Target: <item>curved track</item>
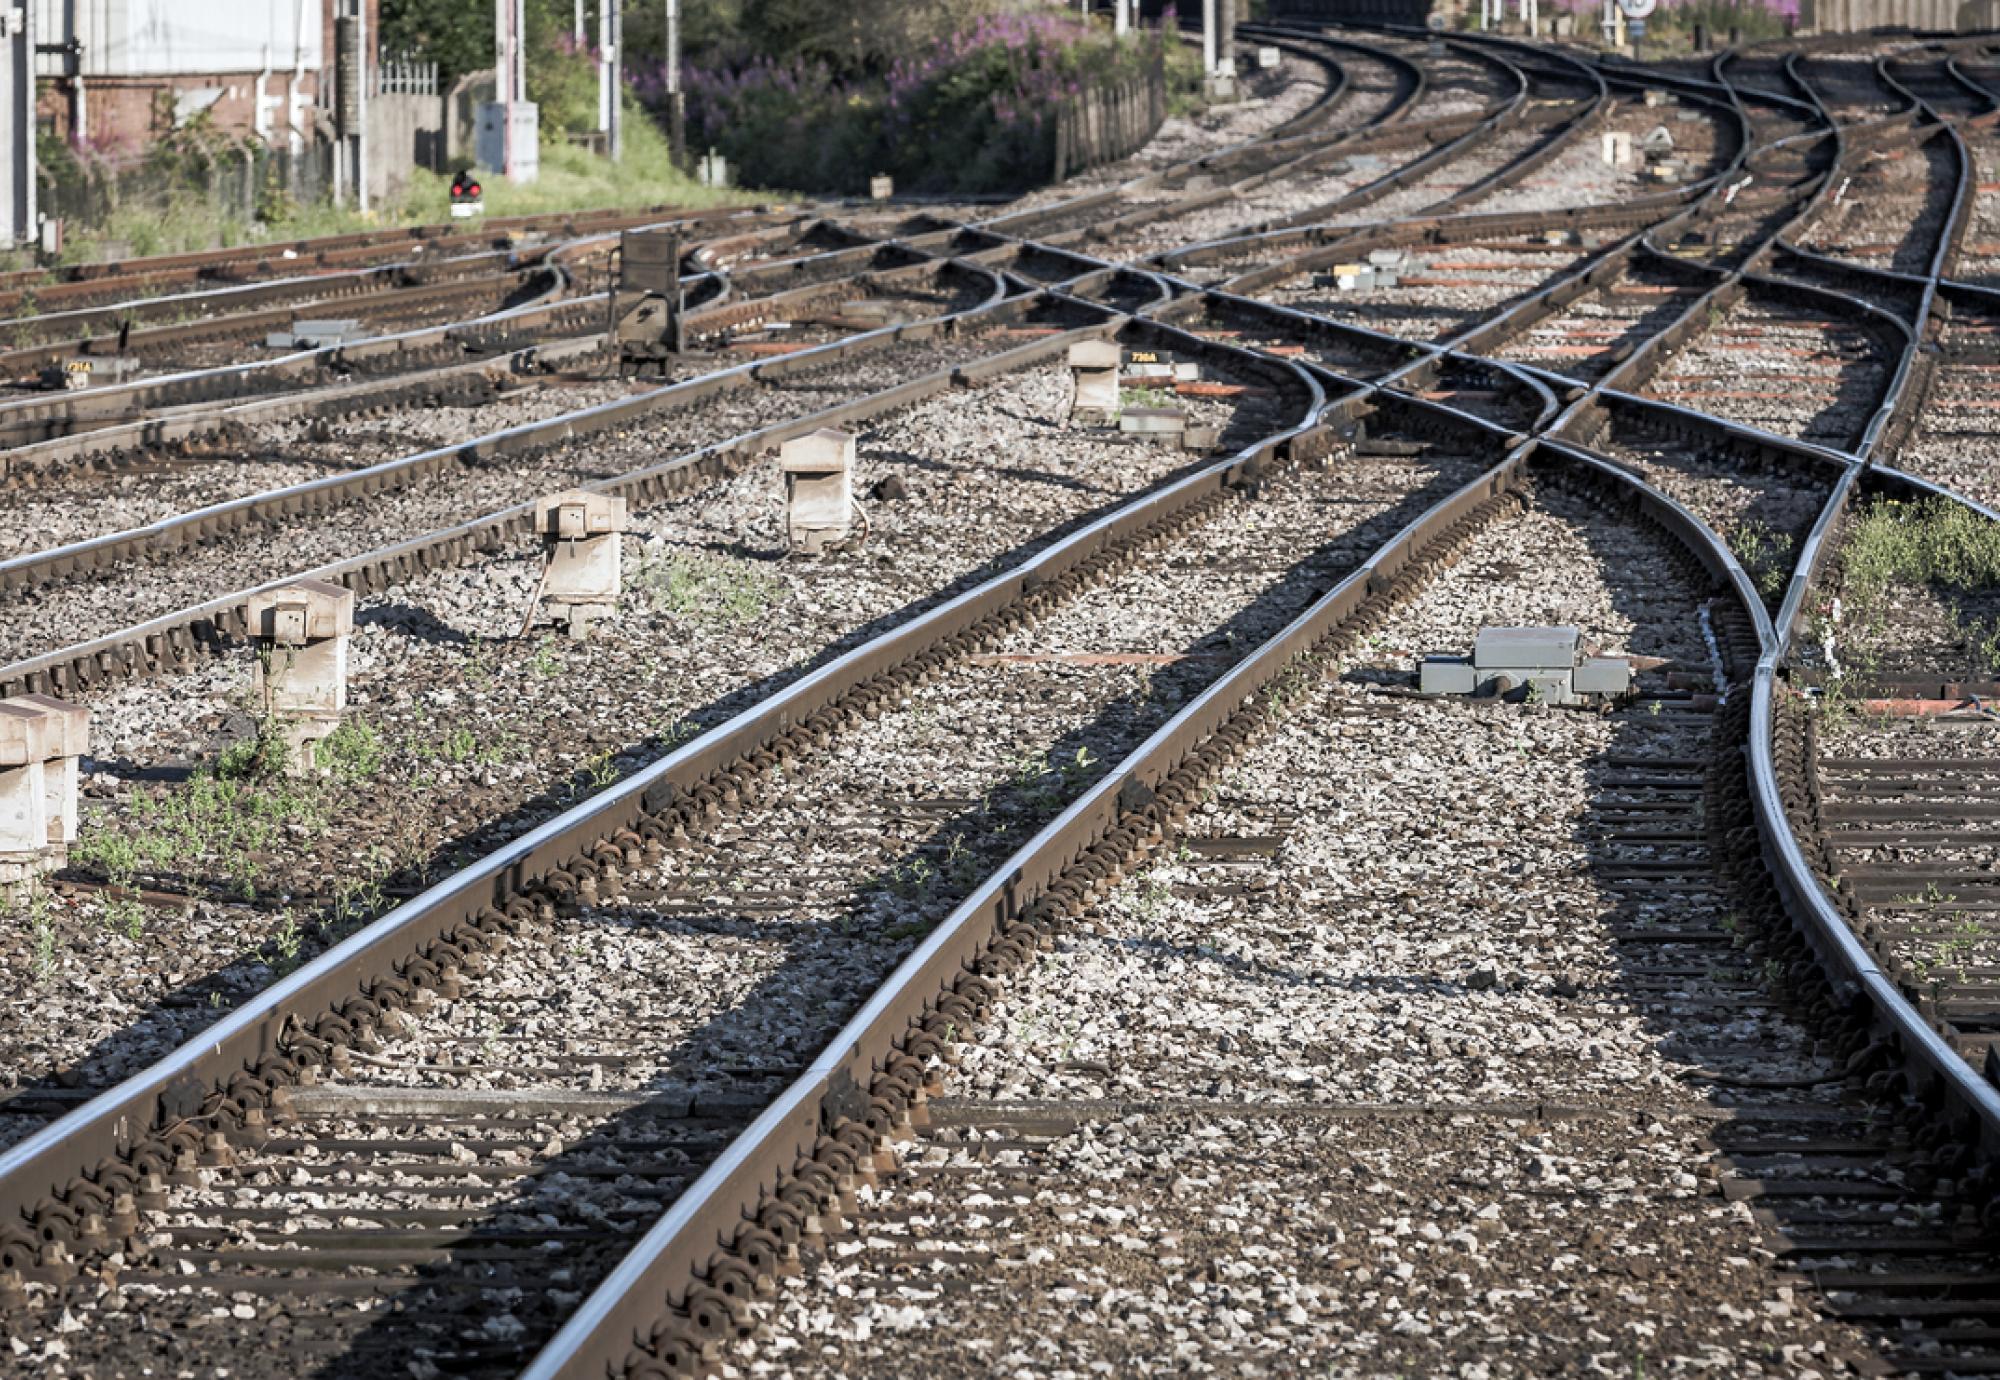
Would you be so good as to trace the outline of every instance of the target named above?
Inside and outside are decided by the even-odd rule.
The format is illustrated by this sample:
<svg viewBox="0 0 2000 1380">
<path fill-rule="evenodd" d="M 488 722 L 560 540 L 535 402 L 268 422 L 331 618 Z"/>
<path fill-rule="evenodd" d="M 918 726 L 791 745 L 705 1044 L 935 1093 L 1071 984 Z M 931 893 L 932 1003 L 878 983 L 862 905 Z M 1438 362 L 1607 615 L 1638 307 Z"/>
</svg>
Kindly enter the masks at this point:
<svg viewBox="0 0 2000 1380">
<path fill-rule="evenodd" d="M 697 248 L 715 330 L 755 346 L 817 302 L 825 324 L 782 353 L 466 442 L 16 555 L 0 573 L 43 606 L 9 625 L 0 684 L 112 700 L 133 672 L 209 678 L 236 653 L 249 588 L 311 570 L 375 594 L 384 621 L 528 671 L 528 650 L 428 615 L 510 570 L 528 496 L 578 482 L 626 495 L 670 552 L 656 619 L 690 679 L 736 635 L 682 636 L 690 522 L 733 560 L 767 537 L 740 492 L 776 441 L 829 423 L 866 427 L 874 463 L 920 484 L 976 435 L 1031 447 L 952 541 L 883 505 L 868 563 L 842 558 L 771 597 L 839 611 L 688 703 L 695 736 L 582 715 L 611 769 L 533 798 L 492 786 L 450 852 L 425 843 L 325 914 L 306 948 L 223 892 L 208 855 L 72 876 L 81 907 L 182 907 L 267 935 L 240 964 L 101 1020 L 91 1049 L 19 1047 L 25 1086 L 0 1109 L 0 1297 L 17 1353 L 93 1375 L 218 1363 L 235 1373 L 665 1375 L 732 1365 L 913 1372 L 977 1355 L 983 1329 L 1055 1328 L 1113 1367 L 1164 1357 L 1125 1320 L 993 1307 L 996 1267 L 1132 1289 L 1106 1251 L 1166 1252 L 1222 1216 L 1244 1158 L 1310 1196 L 1313 1172 L 1270 1147 L 1284 1137 L 1420 1174 L 1343 1120 L 1438 1116 L 1423 1173 L 1461 1183 L 1453 1125 L 1557 1126 L 1616 1099 L 1551 1032 L 1653 1073 L 1632 1114 L 1669 1176 L 1634 1199 L 1674 1232 L 1686 1189 L 1745 1206 L 1784 1274 L 1736 1274 L 1726 1231 L 1685 1249 L 1680 1286 L 1743 1329 L 1668 1317 L 1659 1344 L 1929 1374 L 1992 1370 L 2000 950 L 1991 929 L 1991 694 L 2000 692 L 2000 580 L 1978 387 L 2000 306 L 1979 281 L 1976 153 L 1996 117 L 1978 40 L 1725 52 L 1696 76 L 1606 66 L 1516 43 L 1271 29 L 1308 96 L 1255 139 L 1002 215 L 749 225 Z M 1462 1089 L 1417 1105 L 1397 1085 L 1430 1077 L 1386 1045 L 1362 1064 L 1380 1102 L 1340 1095 L 1382 1006 L 1271 975 L 1306 898 L 1336 889 L 1349 931 L 1549 870 L 1581 931 L 1493 934 L 1473 976 L 1413 975 L 1393 1011 Z M 1411 642 L 1468 635 L 1476 621 L 1577 621 L 1658 663 L 1607 717 L 1418 701 L 1406 693 Z M 1132 465 L 1064 423 L 1051 361 L 1091 335 L 1177 353 L 1203 376 L 1175 390 L 1213 444 Z M 51 413 L 10 472 L 51 483 L 198 452 L 275 407 L 307 419 L 338 398 L 261 401 L 241 376 L 184 392 L 185 428 Z M 1287 1305 L 1315 1328 L 1300 1364 L 1547 1365 L 1521 1338 L 1396 1326 L 1390 1352 L 1323 1310 L 1379 1270 L 1430 1271 L 1389 1252 L 1291 1280 Z M 1471 813 L 1444 812 L 1412 776 L 1489 729 L 1514 733 L 1575 832 L 1455 779 Z M 395 792 L 365 785 L 259 880 L 298 905 Z M 1103 1143 L 1182 1169 L 1171 1195 L 1135 1185 L 1079 1246 L 1073 1193 Z M 558 671 L 584 699 L 663 679 L 660 652 L 626 636 Z M 1216 1029 L 1262 1056 L 1191 1080 L 1189 1031 Z M 1276 1000 L 1322 1034 L 1284 1052 L 1249 1014 Z M 1669 142 L 1627 170 L 1592 168 L 1600 132 Z M 947 1331 L 870 1340 L 898 1291 Z M 1327 832 L 1343 791 L 1378 799 L 1390 829 Z M 912 323 L 869 330 L 838 304 L 902 293 Z M 1242 1320 L 1203 1301 L 1194 1346 L 1229 1356 Z M 1110 1002 L 1127 1014 L 1050 1041 L 1031 1025 Z M 1339 1202 L 1295 1223 L 1308 1236 L 1380 1216 Z M 1279 964 L 1334 965 L 1363 990 L 1391 974 L 1312 952 Z M 1599 1169 L 1536 1157 L 1546 1193 Z M 108 828 L 133 832 L 146 810 L 117 794 Z M 401 715 L 393 661 L 367 697 Z M 1490 1045 L 1530 1029 L 1545 1055 Z M 158 578 L 193 571 L 194 602 Z"/>
</svg>

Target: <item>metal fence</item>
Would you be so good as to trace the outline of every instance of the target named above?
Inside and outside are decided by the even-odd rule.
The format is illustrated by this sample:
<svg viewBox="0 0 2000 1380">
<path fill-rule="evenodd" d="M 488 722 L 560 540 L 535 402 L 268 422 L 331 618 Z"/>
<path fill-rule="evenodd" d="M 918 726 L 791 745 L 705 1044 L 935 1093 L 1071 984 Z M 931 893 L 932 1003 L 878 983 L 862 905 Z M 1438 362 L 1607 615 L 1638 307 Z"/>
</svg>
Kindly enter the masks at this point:
<svg viewBox="0 0 2000 1380">
<path fill-rule="evenodd" d="M 116 171 L 75 164 L 41 168 L 41 211 L 79 225 L 103 225 L 118 210 L 161 211 L 198 202 L 221 215 L 247 221 L 276 214 L 282 204 L 303 205 L 322 199 L 331 186 L 331 147 L 321 143 L 309 145 L 300 153 L 249 145 L 221 150 L 204 158 L 191 158 L 174 168 L 146 165 Z"/>
<path fill-rule="evenodd" d="M 371 73 L 371 95 L 397 95 L 437 96 L 439 92 L 439 65 L 434 62 L 426 62 L 404 59 L 390 59 L 379 63 Z"/>
<path fill-rule="evenodd" d="M 1053 177 L 1057 181 L 1089 168 L 1116 161 L 1132 154 L 1152 137 L 1166 118 L 1167 96 L 1163 58 L 1156 55 L 1146 70 L 1118 82 L 1092 87 L 1057 109 Z"/>
</svg>

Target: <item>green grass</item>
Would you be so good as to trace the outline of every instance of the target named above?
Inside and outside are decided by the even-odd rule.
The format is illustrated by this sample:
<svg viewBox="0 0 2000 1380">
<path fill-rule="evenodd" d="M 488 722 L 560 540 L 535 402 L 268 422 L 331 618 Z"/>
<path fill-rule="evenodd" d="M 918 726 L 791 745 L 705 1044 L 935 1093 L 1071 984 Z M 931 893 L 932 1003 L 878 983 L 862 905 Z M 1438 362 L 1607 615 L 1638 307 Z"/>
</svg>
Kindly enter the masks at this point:
<svg viewBox="0 0 2000 1380">
<path fill-rule="evenodd" d="M 1768 601 L 1775 600 L 1785 589 L 1791 574 L 1793 539 L 1789 534 L 1775 531 L 1759 520 L 1748 519 L 1737 526 L 1729 537 L 1729 545 L 1761 594 Z"/>
<path fill-rule="evenodd" d="M 99 227 L 70 226 L 62 261 L 67 264 L 99 261 L 114 249 L 123 257 L 143 257 L 450 221 L 449 175 L 416 170 L 406 194 L 393 205 L 376 205 L 368 214 L 323 202 L 301 205 L 273 201 L 269 219 L 254 221 L 217 209 L 206 197 L 192 193 L 171 198 L 167 203 L 123 206 Z M 643 207 L 664 204 L 700 208 L 745 203 L 759 197 L 741 189 L 708 189 L 672 166 L 666 135 L 643 110 L 627 105 L 624 158 L 616 165 L 564 140 L 558 132 L 543 133 L 539 181 L 517 186 L 500 177 L 483 178 L 485 214 L 492 217 Z M 458 223 L 476 230 L 478 220 Z"/>
<path fill-rule="evenodd" d="M 46 984 L 54 975 L 58 965 L 58 943 L 55 931 L 52 901 L 47 891 L 37 882 L 32 885 L 28 906 L 33 952 L 33 963 L 37 984 Z"/>
<path fill-rule="evenodd" d="M 1171 388 L 1159 389 L 1147 387 L 1120 387 L 1120 408 L 1171 408 L 1177 405 L 1177 395 Z"/>
<path fill-rule="evenodd" d="M 348 718 L 328 737 L 314 746 L 316 765 L 339 782 L 354 784 L 367 780 L 378 774 L 384 762 L 384 746 L 377 731 L 364 720 Z"/>
<path fill-rule="evenodd" d="M 741 626 L 762 617 L 785 593 L 784 581 L 755 564 L 725 557 L 682 551 L 645 559 L 634 576 L 634 584 L 645 592 L 655 607 L 678 618 L 725 626 Z"/>
<path fill-rule="evenodd" d="M 1873 607 L 1897 584 L 1935 584 L 1958 589 L 1974 589 L 2000 584 L 2000 527 L 1966 508 L 1944 500 L 1928 498 L 1913 504 L 1879 500 L 1864 510 L 1843 552 L 1844 592 L 1851 598 Z"/>
<path fill-rule="evenodd" d="M 1164 48 L 1164 62 L 1168 112 L 1170 116 L 1190 116 L 1199 112 L 1207 103 L 1204 88 L 1200 45 L 1182 42 L 1169 42 Z"/>
<path fill-rule="evenodd" d="M 1950 602 L 1951 594 L 2000 589 L 2000 526 L 1955 503 L 1928 497 L 1913 504 L 1879 499 L 1863 509 L 1841 552 L 1841 589 L 1850 623 L 1858 631 L 1864 669 L 1871 646 L 1887 632 L 1890 595 L 1898 589 L 1926 588 L 1945 597 L 1958 634 L 1965 639 L 1973 666 L 1987 670 L 2000 669 L 2000 618 L 1985 620 Z"/>
<path fill-rule="evenodd" d="M 384 766 L 385 747 L 377 731 L 361 719 L 351 717 L 314 750 L 323 775 L 299 778 L 287 775 L 283 739 L 267 725 L 256 738 L 231 746 L 217 761 L 163 794 L 134 796 L 127 821 L 96 820 L 83 830 L 71 854 L 77 862 L 100 869 L 113 886 L 131 887 L 140 872 L 220 875 L 235 894 L 253 900 L 261 870 L 259 856 L 284 847 L 291 838 L 320 835 L 327 828 L 338 791 L 374 777 Z"/>
</svg>

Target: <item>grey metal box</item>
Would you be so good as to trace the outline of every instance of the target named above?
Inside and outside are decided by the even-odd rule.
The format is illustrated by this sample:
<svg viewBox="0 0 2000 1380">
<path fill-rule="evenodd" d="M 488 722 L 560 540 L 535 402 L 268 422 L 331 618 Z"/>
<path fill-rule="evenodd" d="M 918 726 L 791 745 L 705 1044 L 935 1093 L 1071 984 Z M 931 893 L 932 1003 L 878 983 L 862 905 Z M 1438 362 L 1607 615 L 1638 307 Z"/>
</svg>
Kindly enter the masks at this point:
<svg viewBox="0 0 2000 1380">
<path fill-rule="evenodd" d="M 475 151 L 477 164 L 490 172 L 501 172 L 511 160 L 510 179 L 518 184 L 537 181 L 539 166 L 539 137 L 538 106 L 531 102 L 517 101 L 503 105 L 495 102 L 481 103 L 475 111 Z"/>
<path fill-rule="evenodd" d="M 1576 627 L 1557 626 L 1553 627 L 1491 627 L 1480 630 L 1475 645 L 1474 662 L 1482 674 L 1501 670 L 1567 672 L 1574 666 L 1580 634 Z"/>
<path fill-rule="evenodd" d="M 1426 695 L 1441 695 L 1445 694 L 1470 695 L 1475 690 L 1476 678 L 1473 666 L 1467 658 L 1452 656 L 1432 656 L 1422 659 L 1419 670 L 1419 692 Z"/>
<path fill-rule="evenodd" d="M 1526 679 L 1534 698 L 1548 704 L 1573 704 L 1577 699 L 1573 692 L 1571 673 L 1564 671 L 1559 673 L 1533 674 Z"/>
<path fill-rule="evenodd" d="M 1632 678 L 1631 662 L 1626 658 L 1593 657 L 1585 660 L 1577 667 L 1572 679 L 1573 688 L 1579 694 L 1600 694 L 1613 695 L 1626 693 L 1631 688 Z"/>
</svg>

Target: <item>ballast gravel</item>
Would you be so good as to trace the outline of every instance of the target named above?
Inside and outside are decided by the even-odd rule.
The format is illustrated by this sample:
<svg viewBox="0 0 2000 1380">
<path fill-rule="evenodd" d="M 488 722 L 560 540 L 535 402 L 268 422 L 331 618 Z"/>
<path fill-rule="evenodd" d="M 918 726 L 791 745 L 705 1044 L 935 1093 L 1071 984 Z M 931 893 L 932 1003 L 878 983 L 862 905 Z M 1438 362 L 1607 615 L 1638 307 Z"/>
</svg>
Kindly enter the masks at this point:
<svg viewBox="0 0 2000 1380">
<path fill-rule="evenodd" d="M 627 608 L 580 644 L 543 625 L 519 636 L 540 567 L 526 552 L 438 570 L 359 602 L 350 669 L 351 719 L 365 727 L 377 759 L 352 783 L 255 789 L 244 806 L 212 807 L 209 788 L 187 779 L 254 734 L 248 652 L 176 680 L 171 696 L 143 680 L 84 697 L 94 716 L 80 856 L 96 874 L 127 844 L 141 853 L 134 881 L 164 891 L 147 905 L 56 896 L 3 931 L 6 957 L 35 980 L 0 1009 L 0 1087 L 50 1078 L 102 1088 L 171 1048 L 339 934 L 330 911 L 356 921 L 575 801 L 868 635 L 904 620 L 1023 557 L 1127 496 L 1203 462 L 1189 453 L 1065 426 L 1072 385 L 1062 366 L 1038 366 L 888 413 L 860 430 L 858 493 L 892 478 L 906 487 L 897 501 L 865 500 L 870 533 L 857 550 L 822 559 L 785 559 L 780 478 L 774 455 L 719 483 L 639 511 L 625 549 Z M 1276 400 L 1189 399 L 1196 421 L 1264 433 L 1286 424 Z"/>
<path fill-rule="evenodd" d="M 1170 547 L 1142 555 L 1137 566 L 1066 600 L 1046 624 L 1059 642 L 1158 657 L 1035 655 L 1025 630 L 961 664 L 833 743 L 715 834 L 626 877 L 623 892 L 533 924 L 492 974 L 399 1027 L 325 1090 L 330 1097 L 385 1096 L 404 1088 L 568 1093 L 641 1092 L 657 1107 L 692 1098 L 698 1120 L 744 1118 L 795 1072 L 900 956 L 1021 840 L 1249 646 L 1283 623 L 1440 493 L 1458 487 L 1474 460 L 1443 456 L 1368 466 L 1359 474 L 1311 470 L 1270 477 L 1256 495 L 1232 493 Z M 326 1195 L 368 1195 L 362 1206 L 400 1209 L 409 1193 L 393 1167 L 434 1153 L 443 1128 L 362 1116 L 353 1128 L 322 1125 L 294 1150 L 290 1124 L 267 1150 L 176 1189 L 147 1225 L 148 1245 L 164 1257 L 138 1265 L 151 1349 L 198 1338 L 209 1364 L 241 1364 L 265 1341 L 261 1315 L 229 1313 L 252 1327 L 201 1323 L 216 1295 L 198 1286 L 155 1299 L 148 1276 L 193 1242 L 228 1250 L 233 1267 L 282 1266 L 301 1226 L 335 1210 Z M 506 1140 L 504 1161 L 489 1134 L 454 1136 L 453 1162 L 556 1179 L 596 1164 L 588 1125 Z M 544 1336 L 607 1261 L 569 1252 L 560 1292 L 511 1308 L 526 1336 Z M 406 1297 L 407 1316 L 362 1307 L 311 1329 L 331 1342 L 365 1324 L 379 1337 L 431 1342 L 438 1325 Z M 535 1208 L 515 1203 L 478 1216 L 479 1233 L 548 1230 Z M 105 1339 L 129 1346 L 117 1323 L 68 1342 L 74 1373 L 86 1373 Z M 271 1228 L 272 1185 L 292 1185 L 306 1210 Z M 352 1137 L 390 1167 L 348 1169 Z M 1165 586 L 1167 598 L 1146 626 L 1131 621 Z"/>
<path fill-rule="evenodd" d="M 1572 622 L 1601 648 L 1704 665 L 1697 599 L 1651 529 L 1554 495 L 1481 535 L 1471 553 L 1308 695 L 1195 813 L 1178 852 L 1139 872 L 1006 988 L 990 1021 L 968 1035 L 907 1168 L 862 1191 L 855 1226 L 755 1312 L 771 1331 L 733 1349 L 726 1374 L 763 1377 L 897 1373 L 1338 1375 L 1831 1374 L 1858 1343 L 1777 1279 L 1751 1213 L 1716 1196 L 1711 1129 L 1733 1113 L 1716 1079 L 1747 1069 L 1811 1076 L 1825 1072 L 1803 1031 L 1774 1008 L 1662 1004 L 1611 935 L 1623 925 L 1715 925 L 1730 903 L 1688 882 L 1656 912 L 1606 869 L 1621 853 L 1592 820 L 1622 805 L 1612 755 L 1665 762 L 1706 755 L 1709 716 L 1679 706 L 1584 712 L 1408 697 L 1409 654 L 1467 646 L 1479 624 Z M 1810 1093 L 1777 1095 L 1782 1105 L 1816 1106 Z"/>
<path fill-rule="evenodd" d="M 1007 348 L 981 333 L 969 332 L 937 340 L 904 343 L 640 417 L 631 426 L 567 440 L 522 458 L 461 458 L 441 472 L 405 488 L 393 489 L 282 524 L 261 524 L 224 533 L 207 544 L 71 577 L 8 609 L 12 617 L 0 621 L 0 662 L 29 658 L 291 574 L 364 553 L 572 487 L 657 465 L 679 454 L 781 421 L 803 416 Z"/>
</svg>

